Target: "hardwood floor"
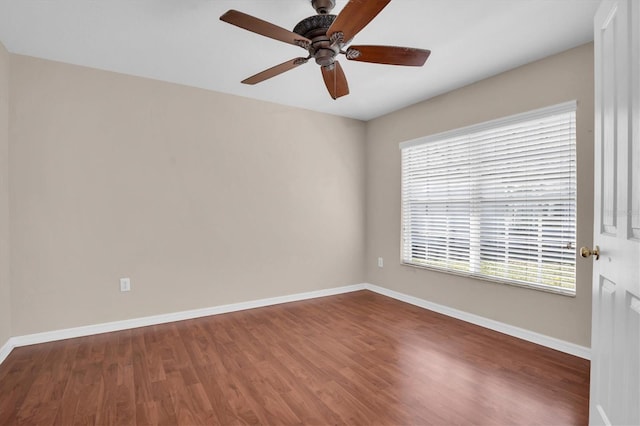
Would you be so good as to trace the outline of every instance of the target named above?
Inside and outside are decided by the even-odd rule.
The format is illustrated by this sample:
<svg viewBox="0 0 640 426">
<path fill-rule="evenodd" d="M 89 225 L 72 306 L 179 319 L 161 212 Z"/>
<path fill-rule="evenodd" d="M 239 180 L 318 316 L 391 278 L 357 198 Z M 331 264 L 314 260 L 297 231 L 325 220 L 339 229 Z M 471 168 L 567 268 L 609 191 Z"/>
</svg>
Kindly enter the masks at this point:
<svg viewBox="0 0 640 426">
<path fill-rule="evenodd" d="M 16 348 L 0 367 L 0 424 L 63 424 L 140 424 L 270 424 L 394 424 L 500 424 L 588 424 L 589 361 L 587 361 L 438 314 L 366 291 L 359 292 L 173 323 Z"/>
</svg>

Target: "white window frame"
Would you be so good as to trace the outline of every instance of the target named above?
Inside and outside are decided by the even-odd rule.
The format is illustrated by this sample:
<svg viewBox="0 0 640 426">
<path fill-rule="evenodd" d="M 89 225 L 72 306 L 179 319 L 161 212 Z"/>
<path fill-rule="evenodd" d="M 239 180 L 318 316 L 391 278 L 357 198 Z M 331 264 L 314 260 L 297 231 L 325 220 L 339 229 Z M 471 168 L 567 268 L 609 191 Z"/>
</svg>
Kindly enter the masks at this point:
<svg viewBox="0 0 640 426">
<path fill-rule="evenodd" d="M 576 221 L 576 115 L 577 105 L 576 100 L 560 104 L 412 140 L 400 143 L 402 161 L 401 172 L 402 176 L 401 205 L 402 212 L 401 261 L 403 265 L 429 269 L 486 280 L 531 288 L 563 295 L 575 296 L 575 246 L 577 226 Z M 562 214 L 546 213 L 536 218 L 541 223 L 545 220 L 555 221 L 556 216 L 562 216 L 562 237 L 557 237 L 565 247 L 543 248 L 542 237 L 538 235 L 539 250 L 537 255 L 540 275 L 535 283 L 529 278 L 533 273 L 527 272 L 527 279 L 517 279 L 517 273 L 508 272 L 510 261 L 519 255 L 506 254 L 505 261 L 495 268 L 495 272 L 492 276 L 485 252 L 491 252 L 485 247 L 496 242 L 488 243 L 482 240 L 480 229 L 488 229 L 487 220 L 494 217 L 485 216 L 485 224 L 481 223 L 481 215 L 477 214 L 484 205 L 500 202 L 485 197 L 488 201 L 482 201 L 472 188 L 477 185 L 471 176 L 465 182 L 469 194 L 458 207 L 453 198 L 447 198 L 446 202 L 435 201 L 431 194 L 423 191 L 429 191 L 428 179 L 415 177 L 423 170 L 418 167 L 438 165 L 434 160 L 428 161 L 426 152 L 428 144 L 443 144 L 431 145 L 444 152 L 447 148 L 444 143 L 454 143 L 467 144 L 470 152 L 485 143 L 489 146 L 492 142 L 481 141 L 478 135 L 502 129 L 512 129 L 529 122 L 567 115 L 570 117 L 571 135 L 566 142 L 573 146 L 567 155 L 568 181 L 562 184 L 568 186 L 563 195 L 562 205 L 572 205 L 570 209 Z M 549 279 L 544 280 L 542 276 L 549 273 L 551 260 L 559 261 L 563 286 L 548 285 Z M 432 244 L 438 251 L 429 258 L 429 244 L 419 245 L 415 241 L 421 239 L 443 239 L 447 241 Z M 499 242 L 504 245 L 495 250 L 508 253 L 508 246 L 512 237 L 505 231 Z M 485 273 L 481 271 L 480 265 L 481 247 L 483 243 L 485 248 L 483 252 Z M 439 210 L 439 215 L 424 213 L 423 209 Z M 512 201 L 503 195 L 509 191 L 504 191 L 495 198 Z M 448 253 L 441 252 L 450 250 L 455 259 L 465 259 L 451 261 Z M 540 203 L 530 203 L 532 209 L 540 208 Z M 451 221 L 457 221 L 456 230 L 450 228 Z M 424 259 L 416 254 L 420 250 L 424 250 Z M 424 193 L 430 194 L 423 200 L 417 200 Z M 529 259 L 533 258 L 530 249 L 526 255 Z M 527 263 L 527 271 L 531 260 L 527 260 L 520 263 Z M 573 287 L 566 287 L 570 282 L 573 278 Z M 505 211 L 510 207 L 496 207 Z M 471 164 L 469 174 L 475 170 Z M 558 249 L 557 260 L 553 257 Z M 509 226 L 505 224 L 503 229 L 508 230 Z M 451 240 L 458 241 L 458 247 Z M 473 162 L 469 153 L 469 163 Z M 485 184 L 484 188 L 494 188 Z M 431 150 L 433 155 L 439 151 Z M 542 230 L 542 224 L 536 228 Z M 447 261 L 438 261 L 443 257 Z M 513 214 L 518 219 L 523 217 Z M 460 170 L 464 170 L 464 166 L 460 166 Z M 545 143 L 541 136 L 539 140 Z M 452 163 L 457 160 L 449 159 Z"/>
</svg>

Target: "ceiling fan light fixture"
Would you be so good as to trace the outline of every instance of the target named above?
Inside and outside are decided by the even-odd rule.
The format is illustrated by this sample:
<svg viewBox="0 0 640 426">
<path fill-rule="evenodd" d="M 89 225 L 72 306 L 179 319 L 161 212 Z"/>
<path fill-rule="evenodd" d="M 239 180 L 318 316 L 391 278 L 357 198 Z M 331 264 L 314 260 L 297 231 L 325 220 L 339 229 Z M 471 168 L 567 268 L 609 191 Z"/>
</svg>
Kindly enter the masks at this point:
<svg viewBox="0 0 640 426">
<path fill-rule="evenodd" d="M 314 53 L 314 57 L 317 64 L 323 66 L 329 66 L 333 64 L 335 60 L 336 52 L 335 50 L 327 48 L 320 48 Z"/>
</svg>

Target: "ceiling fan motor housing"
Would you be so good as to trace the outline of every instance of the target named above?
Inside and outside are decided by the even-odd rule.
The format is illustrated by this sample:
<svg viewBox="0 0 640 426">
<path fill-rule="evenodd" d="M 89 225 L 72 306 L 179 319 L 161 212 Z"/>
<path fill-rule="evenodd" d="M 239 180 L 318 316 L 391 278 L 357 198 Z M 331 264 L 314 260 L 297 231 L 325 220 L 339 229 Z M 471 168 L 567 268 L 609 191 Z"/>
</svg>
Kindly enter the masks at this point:
<svg viewBox="0 0 640 426">
<path fill-rule="evenodd" d="M 336 18 L 336 15 L 325 14 L 327 15 L 315 15 L 307 18 L 299 22 L 292 31 L 303 36 L 312 41 L 308 49 L 310 55 L 315 59 L 316 63 L 322 66 L 329 67 L 335 62 L 335 57 L 340 53 L 340 46 L 332 42 L 326 34 L 327 31 Z"/>
</svg>

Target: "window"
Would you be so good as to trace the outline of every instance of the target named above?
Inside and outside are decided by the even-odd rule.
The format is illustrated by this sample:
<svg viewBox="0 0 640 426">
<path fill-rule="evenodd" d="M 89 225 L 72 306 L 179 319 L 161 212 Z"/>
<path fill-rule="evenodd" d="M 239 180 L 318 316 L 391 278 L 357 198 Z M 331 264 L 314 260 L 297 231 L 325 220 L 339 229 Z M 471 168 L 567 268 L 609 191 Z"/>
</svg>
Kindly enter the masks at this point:
<svg viewBox="0 0 640 426">
<path fill-rule="evenodd" d="M 491 280 L 532 287 L 564 294 L 575 294 L 576 188 L 576 141 L 575 120 L 576 102 L 567 103 L 402 143 L 402 260 L 404 264 L 432 268 Z"/>
</svg>

